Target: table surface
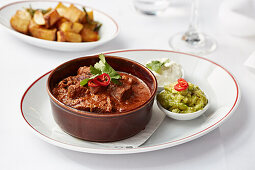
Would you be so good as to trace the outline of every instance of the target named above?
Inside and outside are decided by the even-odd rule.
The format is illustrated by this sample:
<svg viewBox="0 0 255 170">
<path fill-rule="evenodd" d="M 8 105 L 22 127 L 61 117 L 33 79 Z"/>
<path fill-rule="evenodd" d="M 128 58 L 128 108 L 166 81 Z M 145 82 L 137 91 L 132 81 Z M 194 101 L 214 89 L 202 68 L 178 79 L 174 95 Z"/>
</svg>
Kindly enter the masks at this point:
<svg viewBox="0 0 255 170">
<path fill-rule="evenodd" d="M 204 56 L 224 66 L 234 74 L 239 82 L 241 90 L 242 96 L 239 106 L 234 115 L 221 126 L 208 134 L 202 137 L 190 142 L 170 148 L 152 152 L 124 155 L 104 155 L 81 153 L 60 148 L 47 143 L 43 141 L 32 133 L 21 116 L 20 107 L 20 101 L 23 94 L 29 85 L 36 79 L 45 73 L 62 63 L 73 58 L 99 52 L 123 49 L 169 49 L 168 42 L 169 37 L 175 33 L 186 30 L 189 19 L 189 1 L 185 0 L 180 1 L 172 0 L 172 4 L 167 13 L 158 17 L 153 17 L 145 16 L 135 12 L 133 8 L 131 0 L 120 1 L 118 0 L 94 0 L 78 1 L 77 2 L 92 6 L 104 11 L 114 18 L 119 23 L 121 30 L 119 36 L 111 42 L 99 48 L 93 50 L 82 52 L 64 52 L 52 51 L 32 46 L 24 43 L 0 28 L 0 71 L 3 78 L 0 83 L 1 95 L 0 101 L 2 110 L 1 112 L 0 127 L 1 140 L 0 141 L 0 169 L 7 170 L 25 169 L 29 170 L 36 169 L 62 169 L 60 170 L 70 169 L 169 169 L 224 170 L 254 169 L 255 145 L 255 116 L 252 110 L 255 99 L 255 89 L 253 83 L 255 83 L 255 76 L 242 65 L 254 49 L 255 38 L 241 38 L 232 36 L 222 29 L 218 16 L 218 11 L 222 0 L 205 0 L 201 1 L 200 19 L 200 27 L 202 31 L 208 33 L 216 39 L 218 43 L 218 49 L 212 54 Z M 11 1 L 0 1 L 0 6 L 5 5 Z"/>
</svg>

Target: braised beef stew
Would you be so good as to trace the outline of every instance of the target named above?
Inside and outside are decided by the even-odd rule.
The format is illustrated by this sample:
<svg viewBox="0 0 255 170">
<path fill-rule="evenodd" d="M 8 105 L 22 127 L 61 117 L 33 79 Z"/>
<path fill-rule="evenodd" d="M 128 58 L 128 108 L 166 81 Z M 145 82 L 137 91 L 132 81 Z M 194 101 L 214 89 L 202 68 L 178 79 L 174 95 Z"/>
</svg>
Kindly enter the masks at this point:
<svg viewBox="0 0 255 170">
<path fill-rule="evenodd" d="M 53 94 L 58 100 L 62 102 L 66 105 L 76 109 L 81 110 L 92 112 L 101 113 L 111 113 L 122 112 L 132 110 L 142 105 L 151 97 L 151 93 L 147 85 L 141 80 L 137 77 L 123 72 L 118 72 L 121 76 L 120 83 L 116 84 L 112 82 L 107 86 L 90 87 L 88 86 L 81 86 L 80 83 L 83 79 L 89 78 L 93 76 L 90 72 L 90 67 L 85 66 L 78 69 L 77 75 L 68 77 L 59 82 L 53 90 Z"/>
</svg>

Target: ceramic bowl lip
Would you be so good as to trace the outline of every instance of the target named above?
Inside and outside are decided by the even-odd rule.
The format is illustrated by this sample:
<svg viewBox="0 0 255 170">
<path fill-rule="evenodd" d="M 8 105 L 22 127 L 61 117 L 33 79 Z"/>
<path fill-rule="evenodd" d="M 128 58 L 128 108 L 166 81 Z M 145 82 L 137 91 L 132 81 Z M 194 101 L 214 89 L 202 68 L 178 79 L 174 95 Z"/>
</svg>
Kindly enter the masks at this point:
<svg viewBox="0 0 255 170">
<path fill-rule="evenodd" d="M 173 118 L 171 119 L 182 120 L 191 120 L 196 118 L 200 116 L 205 112 L 207 111 L 210 105 L 210 100 L 207 94 L 201 89 L 204 93 L 208 101 L 207 103 L 202 110 L 197 110 L 199 111 L 189 113 L 181 114 L 182 117 L 187 117 L 193 115 L 193 117 L 181 119 L 181 118 L 179 119 L 171 117 L 171 115 L 174 116 L 180 116 L 180 113 L 178 113 L 172 112 L 166 109 L 162 106 L 158 100 L 157 99 L 157 104 L 160 110 L 164 112 L 167 116 Z M 166 90 L 163 90 L 159 93 L 161 93 Z"/>
<path fill-rule="evenodd" d="M 74 43 L 70 42 L 64 42 L 52 41 L 41 39 L 35 37 L 29 36 L 25 34 L 19 32 L 11 28 L 6 27 L 6 26 L 0 22 L 0 26 L 1 26 L 4 28 L 14 32 L 28 37 L 38 41 L 44 42 L 48 42 L 54 44 L 66 44 L 74 46 L 78 46 L 86 44 L 86 45 L 90 45 L 107 42 L 109 40 L 116 38 L 120 31 L 120 28 L 118 24 L 111 16 L 100 10 L 93 8 L 95 7 L 87 6 L 89 5 L 73 2 L 72 2 L 64 0 L 63 1 L 57 0 L 23 0 L 21 1 L 17 1 L 9 3 L 1 7 L 0 6 L 0 11 L 1 11 L 7 7 L 17 4 L 28 3 L 56 3 L 60 2 L 68 4 L 73 4 L 79 6 L 85 6 L 85 7 L 102 14 L 107 17 L 113 22 L 116 27 L 116 31 L 114 32 L 110 38 L 96 41 L 92 42 L 78 42 Z"/>
<path fill-rule="evenodd" d="M 90 117 L 106 117 L 104 118 L 111 117 L 116 117 L 123 116 L 134 113 L 135 112 L 143 108 L 147 105 L 153 100 L 156 95 L 157 91 L 157 81 L 155 75 L 147 68 L 143 65 L 133 60 L 122 57 L 118 57 L 109 55 L 105 55 L 106 59 L 108 58 L 112 58 L 120 60 L 124 60 L 127 62 L 129 62 L 139 66 L 140 67 L 145 70 L 152 79 L 152 84 L 154 88 L 149 99 L 144 103 L 138 107 L 134 109 L 125 112 L 105 113 L 99 114 L 97 113 L 89 112 L 76 109 L 66 105 L 58 100 L 59 99 L 55 98 L 50 89 L 50 82 L 56 71 L 61 69 L 61 68 L 67 64 L 74 62 L 78 60 L 82 60 L 86 58 L 98 58 L 98 55 L 93 55 L 91 56 L 87 56 L 78 58 L 71 60 L 68 61 L 60 65 L 53 70 L 51 72 L 47 80 L 47 84 L 46 86 L 47 92 L 51 100 L 54 101 L 57 106 L 63 109 L 64 109 L 70 113 L 83 117 L 89 116 Z"/>
</svg>

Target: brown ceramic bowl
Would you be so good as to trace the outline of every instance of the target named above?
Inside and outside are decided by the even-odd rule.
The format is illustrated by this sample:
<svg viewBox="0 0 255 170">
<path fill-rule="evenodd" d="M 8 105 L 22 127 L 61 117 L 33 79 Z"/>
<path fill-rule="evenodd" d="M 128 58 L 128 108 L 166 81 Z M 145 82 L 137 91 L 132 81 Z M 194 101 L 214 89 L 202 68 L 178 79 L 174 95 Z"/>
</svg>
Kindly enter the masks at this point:
<svg viewBox="0 0 255 170">
<path fill-rule="evenodd" d="M 88 56 L 69 61 L 59 66 L 50 73 L 47 83 L 47 89 L 50 99 L 54 119 L 59 126 L 67 133 L 75 137 L 89 141 L 104 142 L 110 142 L 125 139 L 135 135 L 145 128 L 151 117 L 152 113 L 152 107 L 157 89 L 157 82 L 155 77 L 151 71 L 144 66 L 134 61 L 125 58 L 109 56 L 106 56 L 106 61 L 117 71 L 126 72 L 138 77 L 146 83 L 150 90 L 151 96 L 149 100 L 137 108 L 126 112 L 116 113 L 95 113 L 78 110 L 68 106 L 59 101 L 53 96 L 52 91 L 56 84 L 68 76 L 76 75 L 79 67 L 93 65 L 100 60 L 97 56 Z"/>
</svg>

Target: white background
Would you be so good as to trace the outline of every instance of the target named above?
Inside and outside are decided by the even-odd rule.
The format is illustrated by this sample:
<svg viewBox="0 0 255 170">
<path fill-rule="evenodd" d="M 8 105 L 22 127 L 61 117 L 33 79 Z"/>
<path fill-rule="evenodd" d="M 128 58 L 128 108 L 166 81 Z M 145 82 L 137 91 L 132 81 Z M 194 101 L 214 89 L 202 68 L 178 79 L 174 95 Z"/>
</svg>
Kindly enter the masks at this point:
<svg viewBox="0 0 255 170">
<path fill-rule="evenodd" d="M 150 49 L 169 49 L 168 42 L 169 37 L 175 33 L 186 30 L 189 19 L 189 11 L 188 0 L 175 1 L 173 2 L 168 14 L 160 17 L 151 17 L 140 15 L 134 11 L 131 0 L 77 0 L 77 2 L 97 8 L 107 13 L 111 16 L 119 23 L 121 30 L 119 36 L 113 41 L 103 46 L 93 50 L 85 52 L 78 52 L 74 53 L 51 51 L 32 46 L 24 43 L 1 29 L 0 30 L 0 71 L 1 75 L 0 92 L 1 113 L 0 122 L 0 170 L 14 170 L 18 169 L 35 170 L 44 170 L 59 169 L 63 170 L 76 169 L 151 169 L 218 170 L 238 170 L 242 169 L 249 170 L 255 169 L 255 122 L 255 114 L 253 109 L 255 98 L 255 76 L 242 65 L 255 48 L 255 38 L 240 38 L 232 36 L 222 29 L 218 17 L 218 10 L 222 0 L 201 0 L 200 7 L 200 27 L 204 32 L 208 33 L 216 39 L 218 43 L 218 50 L 206 57 L 224 66 L 234 74 L 239 82 L 241 90 L 242 96 L 239 107 L 231 118 L 221 126 L 212 132 L 200 138 L 185 144 L 162 150 L 144 153 L 125 155 L 102 155 L 81 153 L 67 150 L 49 144 L 43 141 L 33 134 L 21 116 L 20 107 L 20 101 L 23 94 L 29 85 L 40 76 L 64 62 L 73 58 L 89 54 L 120 49 L 138 49 L 143 48 Z M 0 7 L 11 1 L 0 1 Z"/>
</svg>

